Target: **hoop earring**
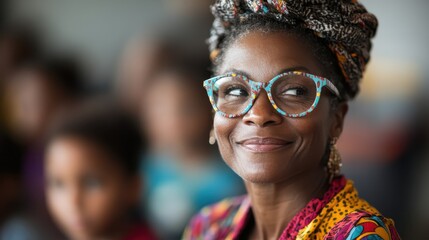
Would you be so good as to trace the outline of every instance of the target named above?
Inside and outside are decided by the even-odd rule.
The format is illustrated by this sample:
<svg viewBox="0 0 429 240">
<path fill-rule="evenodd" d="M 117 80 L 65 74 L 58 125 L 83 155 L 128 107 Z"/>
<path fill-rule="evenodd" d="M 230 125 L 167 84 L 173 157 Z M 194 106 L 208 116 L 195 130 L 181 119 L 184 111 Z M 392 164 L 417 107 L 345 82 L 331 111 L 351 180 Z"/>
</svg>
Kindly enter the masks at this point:
<svg viewBox="0 0 429 240">
<path fill-rule="evenodd" d="M 332 139 L 330 143 L 330 154 L 329 159 L 327 165 L 327 169 L 329 180 L 330 184 L 334 178 L 340 175 L 342 165 L 342 161 L 341 156 L 336 147 L 336 145 L 338 138 L 336 137 Z"/>
<path fill-rule="evenodd" d="M 211 145 L 215 145 L 216 141 L 216 139 L 214 135 L 214 131 L 213 128 L 210 132 L 209 140 L 209 144 Z"/>
</svg>

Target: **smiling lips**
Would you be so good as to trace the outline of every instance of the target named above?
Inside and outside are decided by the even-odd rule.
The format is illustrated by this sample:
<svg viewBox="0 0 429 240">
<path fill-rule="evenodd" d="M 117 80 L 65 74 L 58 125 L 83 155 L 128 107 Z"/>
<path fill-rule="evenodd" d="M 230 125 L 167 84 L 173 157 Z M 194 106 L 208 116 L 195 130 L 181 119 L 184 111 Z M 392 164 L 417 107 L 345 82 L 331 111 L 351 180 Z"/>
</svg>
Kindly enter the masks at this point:
<svg viewBox="0 0 429 240">
<path fill-rule="evenodd" d="M 274 138 L 252 138 L 242 141 L 238 142 L 238 144 L 242 146 L 246 149 L 251 151 L 252 152 L 262 153 L 275 151 L 285 147 L 291 144 L 291 142 L 280 139 Z"/>
</svg>

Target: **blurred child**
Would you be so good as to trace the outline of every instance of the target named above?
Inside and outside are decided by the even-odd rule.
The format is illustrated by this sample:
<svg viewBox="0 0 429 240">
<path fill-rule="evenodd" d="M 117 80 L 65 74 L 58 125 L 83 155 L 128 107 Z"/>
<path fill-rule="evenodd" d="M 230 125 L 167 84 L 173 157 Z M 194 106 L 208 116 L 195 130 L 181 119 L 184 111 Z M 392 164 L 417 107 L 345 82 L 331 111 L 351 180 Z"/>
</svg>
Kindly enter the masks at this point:
<svg viewBox="0 0 429 240">
<path fill-rule="evenodd" d="M 82 240 L 87 239 L 154 239 L 153 235 L 149 229 L 142 225 L 137 225 L 130 216 L 133 208 L 138 204 L 140 185 L 138 171 L 138 163 L 141 146 L 141 140 L 138 127 L 128 116 L 116 111 L 110 106 L 101 106 L 97 104 L 72 113 L 57 124 L 53 131 L 48 145 L 45 166 L 47 187 L 46 191 L 48 208 L 59 226 L 69 238 Z"/>
<path fill-rule="evenodd" d="M 205 205 L 212 203 L 224 197 L 235 195 L 242 193 L 242 183 L 232 171 L 228 169 L 219 156 L 216 149 L 209 144 L 209 140 L 212 118 L 211 110 L 202 85 L 202 79 L 208 76 L 201 65 L 182 59 L 182 61 L 158 73 L 151 81 L 142 100 L 142 125 L 148 135 L 150 148 L 150 152 L 145 156 L 142 174 L 145 178 L 147 201 L 144 205 L 152 225 L 159 231 L 159 235 L 166 239 L 179 239 L 185 225 L 193 213 Z"/>
</svg>

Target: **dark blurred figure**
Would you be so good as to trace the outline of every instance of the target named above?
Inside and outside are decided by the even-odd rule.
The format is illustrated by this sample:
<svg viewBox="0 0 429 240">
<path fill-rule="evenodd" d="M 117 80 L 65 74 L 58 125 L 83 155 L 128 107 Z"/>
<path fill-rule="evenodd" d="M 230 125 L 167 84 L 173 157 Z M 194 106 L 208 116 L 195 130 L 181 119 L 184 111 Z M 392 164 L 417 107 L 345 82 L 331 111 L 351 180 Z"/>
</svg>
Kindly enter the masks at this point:
<svg viewBox="0 0 429 240">
<path fill-rule="evenodd" d="M 429 171 L 429 97 L 427 94 L 427 89 L 429 89 L 429 84 L 427 84 L 426 89 L 422 88 L 420 96 L 415 103 L 418 108 L 417 120 L 415 123 L 413 143 L 409 144 L 412 146 L 410 153 L 398 168 L 397 176 L 401 176 L 401 179 L 404 180 L 403 170 L 404 166 L 411 165 L 406 168 L 411 170 L 406 177 L 408 178 L 407 185 L 407 192 L 405 192 L 408 201 L 402 214 L 404 218 L 402 222 L 404 226 L 404 239 L 427 239 L 427 231 L 429 228 Z"/>
<path fill-rule="evenodd" d="M 23 192 L 23 198 L 25 199 L 26 211 L 33 219 L 36 222 L 43 226 L 45 232 L 49 233 L 52 225 L 47 214 L 44 196 L 44 184 L 43 167 L 44 147 L 46 140 L 46 133 L 52 121 L 57 117 L 59 113 L 66 110 L 76 102 L 82 93 L 81 78 L 74 62 L 68 59 L 54 59 L 50 60 L 34 60 L 20 66 L 10 77 L 7 81 L 5 92 L 5 97 L 9 112 L 11 133 L 24 147 L 24 156 L 22 166 Z"/>
<path fill-rule="evenodd" d="M 209 144 L 209 138 L 212 120 L 212 112 L 202 84 L 202 80 L 209 77 L 206 60 L 197 56 L 183 55 L 171 52 L 173 60 L 159 71 L 151 78 L 141 99 L 141 115 L 142 127 L 148 135 L 149 151 L 144 157 L 141 173 L 144 179 L 147 201 L 143 203 L 148 215 L 150 223 L 158 230 L 159 235 L 166 239 L 179 239 L 186 223 L 194 213 L 204 206 L 215 202 L 225 197 L 243 193 L 242 181 L 225 165 L 218 154 L 217 149 Z"/>
<path fill-rule="evenodd" d="M 4 131 L 0 131 L 0 191 L 1 195 L 0 200 L 0 240 L 10 240 L 33 239 L 40 239 L 35 228 L 25 217 L 22 212 L 21 205 L 21 174 L 22 154 L 22 150 L 18 143 L 15 141 L 7 134 Z"/>
<path fill-rule="evenodd" d="M 16 210 L 20 195 L 20 178 L 22 158 L 22 150 L 18 144 L 9 136 L 5 132 L 1 131 L 0 132 L 0 192 L 2 196 L 0 199 L 0 226 L 4 223 L 11 214 Z"/>
<path fill-rule="evenodd" d="M 137 224 L 133 221 L 130 210 L 137 206 L 140 195 L 140 182 L 138 169 L 141 144 L 138 125 L 128 115 L 123 113 L 112 104 L 102 104 L 98 103 L 88 105 L 78 110 L 67 113 L 55 126 L 48 144 L 45 166 L 47 187 L 46 191 L 48 206 L 57 223 L 70 239 L 88 240 L 95 239 L 117 239 L 136 240 L 155 239 L 154 235 L 145 225 Z"/>
</svg>

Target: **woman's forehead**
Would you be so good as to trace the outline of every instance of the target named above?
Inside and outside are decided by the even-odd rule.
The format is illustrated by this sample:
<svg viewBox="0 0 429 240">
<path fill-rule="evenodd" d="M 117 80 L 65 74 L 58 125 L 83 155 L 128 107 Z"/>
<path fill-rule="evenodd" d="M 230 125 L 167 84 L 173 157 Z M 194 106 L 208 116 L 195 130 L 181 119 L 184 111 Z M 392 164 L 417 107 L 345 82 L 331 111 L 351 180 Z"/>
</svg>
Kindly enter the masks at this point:
<svg viewBox="0 0 429 240">
<path fill-rule="evenodd" d="M 298 37 L 285 33 L 265 33 L 253 32 L 239 38 L 231 44 L 224 54 L 223 60 L 220 65 L 219 72 L 221 74 L 235 70 L 246 75 L 253 80 L 263 82 L 268 81 L 276 75 L 289 69 L 294 70 L 299 70 L 321 75 L 321 69 L 319 69 L 317 60 L 311 51 L 311 47 L 305 44 Z"/>
</svg>

